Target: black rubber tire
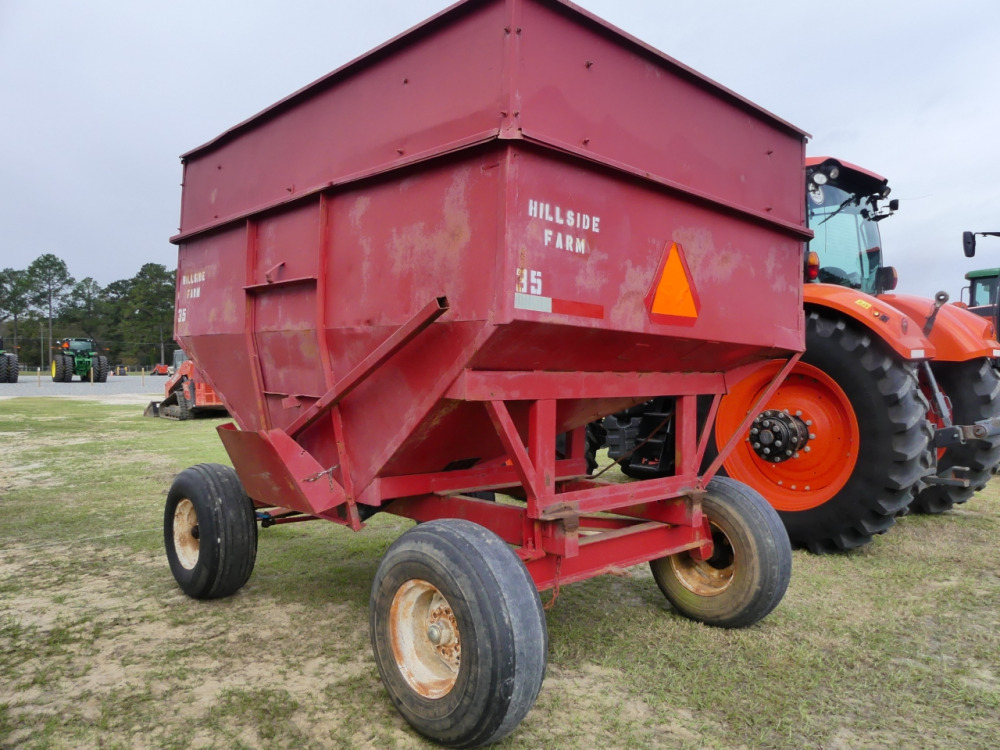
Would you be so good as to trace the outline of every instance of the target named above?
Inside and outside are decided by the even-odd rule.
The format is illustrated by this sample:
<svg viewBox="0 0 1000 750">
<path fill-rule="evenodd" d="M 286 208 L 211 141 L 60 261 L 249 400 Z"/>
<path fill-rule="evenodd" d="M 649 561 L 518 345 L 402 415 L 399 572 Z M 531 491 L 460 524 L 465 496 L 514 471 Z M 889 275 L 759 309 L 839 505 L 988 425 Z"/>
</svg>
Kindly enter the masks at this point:
<svg viewBox="0 0 1000 750">
<path fill-rule="evenodd" d="M 971 486 L 967 488 L 939 485 L 928 485 L 919 491 L 910 506 L 910 510 L 917 513 L 936 514 L 948 511 L 955 505 L 967 502 L 976 491 L 983 489 L 1000 461 L 1000 435 L 985 439 L 968 441 L 964 444 L 949 446 L 937 461 L 938 473 L 947 473 L 953 466 L 967 467 L 969 472 L 960 472 L 960 476 L 970 480 Z M 953 423 L 965 425 L 1000 416 L 1000 378 L 987 358 L 963 362 L 932 362 L 931 368 L 940 388 L 951 403 Z"/>
<path fill-rule="evenodd" d="M 95 358 L 94 365 L 94 382 L 106 383 L 109 372 L 109 364 L 106 356 L 100 355 Z"/>
<path fill-rule="evenodd" d="M 586 439 L 585 456 L 588 475 L 592 475 L 598 466 L 596 455 L 599 450 L 604 447 L 606 440 L 606 431 L 601 422 L 597 421 L 587 424 L 586 429 Z"/>
<path fill-rule="evenodd" d="M 62 354 L 60 353 L 53 354 L 52 365 L 52 370 L 51 374 L 53 382 L 63 382 L 65 377 L 65 366 Z"/>
<path fill-rule="evenodd" d="M 8 361 L 7 382 L 12 383 L 18 382 L 20 369 L 19 368 L 19 363 L 17 355 L 13 354 L 8 354 L 7 357 Z"/>
<path fill-rule="evenodd" d="M 406 532 L 392 544 L 381 561 L 373 583 L 370 604 L 370 632 L 375 661 L 390 698 L 401 714 L 418 732 L 447 747 L 474 747 L 494 742 L 512 732 L 534 704 L 544 677 L 547 658 L 547 629 L 540 598 L 527 569 L 504 541 L 482 526 L 458 518 L 426 522 Z M 441 657 L 426 632 L 442 620 L 429 619 L 442 611 L 454 621 L 461 653 L 456 669 Z M 444 598 L 443 610 L 437 604 L 429 614 L 418 606 L 409 606 L 406 592 L 421 591 L 419 602 L 427 603 L 426 583 Z M 395 656 L 393 632 L 412 635 L 412 651 Z M 426 674 L 445 674 L 433 698 L 423 682 L 412 684 Z M 408 665 L 405 673 L 398 662 Z"/>
<path fill-rule="evenodd" d="M 63 369 L 63 382 L 72 382 L 75 372 L 74 365 L 75 367 L 75 358 L 71 355 L 65 354 L 62 355 Z"/>
<path fill-rule="evenodd" d="M 8 375 L 9 361 L 7 355 L 3 354 L 0 354 L 0 383 L 4 383 L 8 382 Z"/>
<path fill-rule="evenodd" d="M 806 352 L 802 360 L 829 374 L 844 391 L 853 406 L 860 433 L 859 459 L 853 473 L 838 494 L 819 507 L 796 513 L 780 512 L 793 544 L 805 546 L 815 553 L 844 550 L 864 545 L 893 526 L 897 515 L 905 511 L 913 496 L 911 488 L 932 470 L 926 448 L 932 438 L 932 431 L 926 417 L 929 406 L 920 389 L 914 367 L 897 359 L 884 343 L 843 320 L 812 310 L 807 317 Z"/>
<path fill-rule="evenodd" d="M 801 511 L 778 510 L 794 548 L 803 547 L 817 554 L 841 551 L 863 546 L 893 526 L 897 516 L 905 512 L 913 497 L 913 489 L 923 477 L 933 472 L 932 455 L 926 450 L 933 433 L 926 417 L 929 406 L 919 387 L 914 366 L 899 360 L 881 340 L 873 338 L 868 332 L 824 311 L 811 310 L 806 315 L 806 352 L 801 360 L 828 374 L 843 390 L 853 408 L 859 431 L 858 461 L 852 473 L 838 492 L 821 505 Z M 706 462 L 714 458 L 716 441 L 713 434 Z M 796 411 L 791 403 L 780 406 Z M 767 496 L 766 488 L 756 487 L 761 491 Z"/>
<path fill-rule="evenodd" d="M 651 561 L 650 565 L 655 581 L 667 599 L 681 615 L 708 625 L 729 628 L 742 628 L 755 624 L 772 611 L 782 599 L 790 581 L 792 562 L 791 546 L 786 531 L 776 512 L 760 494 L 746 485 L 726 477 L 715 477 L 708 485 L 701 506 L 710 523 L 716 548 L 708 561 L 698 561 L 687 552 Z"/>
<path fill-rule="evenodd" d="M 238 591 L 248 580 L 254 567 L 257 547 L 257 526 L 252 502 L 245 493 L 234 470 L 230 467 L 217 464 L 201 464 L 186 469 L 176 477 L 168 493 L 164 515 L 164 541 L 171 570 L 181 589 L 194 599 L 212 599 L 226 597 Z"/>
</svg>

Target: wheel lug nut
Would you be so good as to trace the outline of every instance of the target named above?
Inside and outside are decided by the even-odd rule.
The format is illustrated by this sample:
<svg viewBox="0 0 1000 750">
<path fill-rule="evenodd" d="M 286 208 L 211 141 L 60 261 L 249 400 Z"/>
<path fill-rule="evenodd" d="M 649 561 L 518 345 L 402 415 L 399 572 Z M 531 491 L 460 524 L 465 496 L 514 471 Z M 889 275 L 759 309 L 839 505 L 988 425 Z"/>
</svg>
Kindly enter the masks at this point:
<svg viewBox="0 0 1000 750">
<path fill-rule="evenodd" d="M 759 442 L 755 442 L 753 445 L 754 449 L 756 450 L 760 449 L 761 445 Z"/>
<path fill-rule="evenodd" d="M 764 447 L 763 452 L 765 455 L 769 455 L 770 453 L 770 448 L 765 448 Z"/>
<path fill-rule="evenodd" d="M 809 439 L 811 439 L 811 440 L 816 438 L 816 436 L 814 433 L 810 433 L 809 435 Z"/>
</svg>

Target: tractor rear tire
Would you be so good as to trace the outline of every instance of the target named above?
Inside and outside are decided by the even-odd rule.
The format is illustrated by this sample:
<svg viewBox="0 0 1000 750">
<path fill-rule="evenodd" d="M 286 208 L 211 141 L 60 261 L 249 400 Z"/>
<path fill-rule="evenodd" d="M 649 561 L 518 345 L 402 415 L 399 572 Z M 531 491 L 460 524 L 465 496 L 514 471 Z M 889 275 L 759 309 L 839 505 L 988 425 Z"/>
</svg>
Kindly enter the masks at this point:
<svg viewBox="0 0 1000 750">
<path fill-rule="evenodd" d="M 535 703 L 544 676 L 547 658 L 547 628 L 539 594 L 525 566 L 503 540 L 482 526 L 459 518 L 430 521 L 409 530 L 392 544 L 381 561 L 373 583 L 370 602 L 370 631 L 375 662 L 392 703 L 416 731 L 447 747 L 474 747 L 500 740 L 513 731 Z"/>
<path fill-rule="evenodd" d="M 916 483 L 933 470 L 927 446 L 933 434 L 926 418 L 929 405 L 920 390 L 913 365 L 900 361 L 886 345 L 852 323 L 816 310 L 806 313 L 806 353 L 764 409 L 786 410 L 811 424 L 808 448 L 782 463 L 770 463 L 756 454 L 748 441 L 739 442 L 723 464 L 724 473 L 746 483 L 764 495 L 778 511 L 793 544 L 819 554 L 860 547 L 890 528 L 910 503 Z M 715 426 L 718 438 L 709 442 L 712 454 L 725 439 L 770 380 L 759 375 L 760 381 L 739 397 L 731 394 L 724 397 Z"/>
<path fill-rule="evenodd" d="M 8 359 L 6 355 L 0 354 L 0 383 L 6 383 L 8 380 L 8 372 L 9 364 Z"/>
<path fill-rule="evenodd" d="M 1000 435 L 981 440 L 970 440 L 965 443 L 947 447 L 937 460 L 938 472 L 945 473 L 953 467 L 966 467 L 969 472 L 959 472 L 959 476 L 970 480 L 969 488 L 941 485 L 928 485 L 917 494 L 909 508 L 915 513 L 938 514 L 950 510 L 954 505 L 964 503 L 977 491 L 983 489 L 1000 461 Z M 953 423 L 963 425 L 1000 416 L 1000 379 L 987 358 L 963 362 L 932 362 L 931 367 L 939 386 L 951 404 Z"/>
<path fill-rule="evenodd" d="M 210 599 L 226 597 L 238 591 L 248 580 L 254 567 L 257 547 L 257 525 L 252 501 L 246 495 L 234 470 L 230 467 L 217 464 L 201 464 L 186 469 L 176 477 L 168 493 L 164 516 L 164 540 L 170 568 L 181 589 L 194 599 Z"/>
<path fill-rule="evenodd" d="M 605 446 L 607 432 L 600 421 L 588 423 L 586 427 L 585 456 L 588 475 L 592 475 L 598 467 L 597 456 L 598 451 Z"/>
<path fill-rule="evenodd" d="M 94 370 L 94 382 L 106 383 L 109 371 L 109 364 L 106 356 L 99 356 L 95 357 L 93 366 Z"/>
<path fill-rule="evenodd" d="M 7 382 L 12 383 L 18 382 L 19 376 L 19 364 L 17 355 L 13 354 L 6 355 L 8 369 L 7 370 Z"/>
<path fill-rule="evenodd" d="M 741 628 L 755 624 L 773 610 L 782 599 L 790 580 L 792 555 L 788 536 L 776 512 L 761 495 L 750 487 L 726 477 L 716 477 L 707 485 L 707 493 L 702 500 L 702 508 L 710 527 L 714 545 L 712 557 L 702 561 L 688 551 L 651 561 L 650 565 L 655 581 L 669 602 L 684 616 L 716 627 Z"/>
</svg>

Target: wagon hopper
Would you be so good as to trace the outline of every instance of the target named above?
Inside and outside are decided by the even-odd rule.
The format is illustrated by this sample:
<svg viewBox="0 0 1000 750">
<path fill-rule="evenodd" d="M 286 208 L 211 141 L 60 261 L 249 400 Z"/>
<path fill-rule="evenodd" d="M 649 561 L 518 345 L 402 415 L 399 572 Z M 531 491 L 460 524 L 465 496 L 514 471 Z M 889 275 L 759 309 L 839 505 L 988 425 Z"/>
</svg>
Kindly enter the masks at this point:
<svg viewBox="0 0 1000 750">
<path fill-rule="evenodd" d="M 574 6 L 552 0 L 474 0 L 458 4 L 185 155 L 175 336 L 218 390 L 235 422 L 218 430 L 236 471 L 211 464 L 181 473 L 167 497 L 165 539 L 173 573 L 186 593 L 203 599 L 233 594 L 253 568 L 258 526 L 322 518 L 359 530 L 370 515 L 383 510 L 422 522 L 390 547 L 374 580 L 370 615 L 374 658 L 393 702 L 416 729 L 443 744 L 473 746 L 511 733 L 533 704 L 545 670 L 546 631 L 539 593 L 621 567 L 650 561 L 657 583 L 680 613 L 717 626 L 745 627 L 765 616 L 780 601 L 790 574 L 789 542 L 775 514 L 759 495 L 740 484 L 699 470 L 709 437 L 695 418 L 698 395 L 720 396 L 751 369 L 778 356 L 794 363 L 803 347 L 801 268 L 805 230 L 801 192 L 805 135 L 796 128 Z M 673 475 L 643 483 L 612 485 L 586 477 L 586 424 L 661 393 L 675 396 L 676 454 Z M 491 502 L 482 495 L 499 491 L 521 502 Z"/>
</svg>

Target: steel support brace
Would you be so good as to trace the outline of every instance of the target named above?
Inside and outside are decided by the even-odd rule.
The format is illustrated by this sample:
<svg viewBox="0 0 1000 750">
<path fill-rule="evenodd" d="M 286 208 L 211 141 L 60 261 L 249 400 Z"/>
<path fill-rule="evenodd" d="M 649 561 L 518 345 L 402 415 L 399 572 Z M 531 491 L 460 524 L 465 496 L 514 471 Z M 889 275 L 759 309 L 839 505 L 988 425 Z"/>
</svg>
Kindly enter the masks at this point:
<svg viewBox="0 0 1000 750">
<path fill-rule="evenodd" d="M 669 555 L 702 547 L 705 542 L 703 527 L 671 526 L 660 523 L 650 522 L 580 538 L 578 555 L 565 558 L 553 555 L 526 560 L 525 564 L 539 591 L 586 579 Z"/>
<path fill-rule="evenodd" d="M 702 475 L 702 481 L 706 484 L 713 478 L 738 441 L 744 439 L 751 422 L 767 402 L 771 398 L 794 367 L 802 357 L 803 352 L 798 352 L 789 359 L 746 414 L 738 429 L 734 431 L 715 459 Z M 705 425 L 707 431 L 710 427 L 710 423 Z M 737 382 L 739 378 L 734 378 Z"/>
<path fill-rule="evenodd" d="M 402 326 L 300 416 L 285 430 L 287 434 L 294 438 L 319 419 L 362 383 L 389 359 L 450 308 L 446 297 L 440 297 L 433 300 Z"/>
<path fill-rule="evenodd" d="M 524 446 L 506 406 L 503 401 L 486 401 L 485 405 L 490 418 L 504 447 L 514 466 L 528 495 L 529 502 L 543 497 L 543 486 L 539 480 L 534 466 Z M 555 439 L 553 434 L 553 444 Z"/>
</svg>

